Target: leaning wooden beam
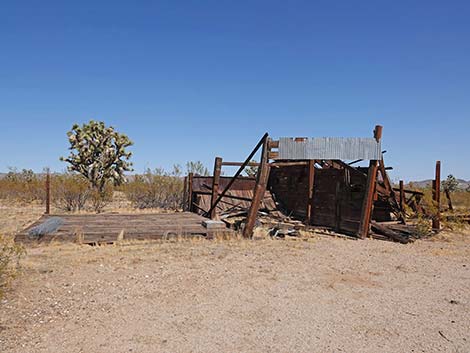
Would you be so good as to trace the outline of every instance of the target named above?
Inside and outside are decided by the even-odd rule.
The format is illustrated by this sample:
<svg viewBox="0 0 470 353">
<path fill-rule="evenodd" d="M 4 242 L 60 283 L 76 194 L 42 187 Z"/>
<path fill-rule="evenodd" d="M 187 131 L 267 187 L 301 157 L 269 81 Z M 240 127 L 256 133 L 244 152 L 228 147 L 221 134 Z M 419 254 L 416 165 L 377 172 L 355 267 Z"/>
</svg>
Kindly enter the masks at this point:
<svg viewBox="0 0 470 353">
<path fill-rule="evenodd" d="M 263 144 L 260 162 L 260 166 L 258 169 L 256 184 L 254 189 L 254 193 L 253 200 L 250 206 L 247 217 L 244 230 L 243 231 L 243 235 L 246 239 L 252 236 L 254 227 L 261 201 L 264 196 L 268 180 L 270 167 L 268 162 L 269 160 L 268 156 L 269 152 L 269 140 L 270 139 L 266 138 L 263 143 Z"/>
<path fill-rule="evenodd" d="M 371 160 L 369 164 L 369 168 L 367 176 L 367 181 L 365 193 L 363 202 L 362 207 L 361 217 L 358 234 L 359 237 L 364 238 L 369 234 L 371 216 L 372 216 L 374 198 L 376 186 L 376 182 L 378 166 L 378 160 Z M 374 130 L 374 138 L 378 141 L 380 141 L 382 134 L 382 126 L 377 125 Z"/>
<path fill-rule="evenodd" d="M 433 218 L 432 223 L 432 228 L 436 230 L 440 230 L 440 190 L 441 178 L 440 174 L 441 166 L 441 162 L 437 160 L 436 164 L 435 175 L 435 179 L 433 183 L 433 199 L 435 203 L 436 211 L 436 213 Z"/>
<path fill-rule="evenodd" d="M 233 184 L 239 175 L 240 175 L 256 153 L 260 147 L 264 145 L 268 137 L 268 133 L 265 133 L 253 150 L 243 163 L 239 168 L 235 174 L 231 179 L 225 188 L 211 207 L 206 213 L 205 215 L 206 217 L 210 215 L 212 211 L 213 208 L 215 208 L 225 194 L 230 188 Z"/>
<path fill-rule="evenodd" d="M 218 195 L 218 191 L 221 172 L 222 162 L 222 158 L 218 157 L 215 158 L 213 177 L 212 180 L 211 207 L 210 219 L 214 219 L 216 216 L 216 207 L 212 207 L 214 204 Z"/>
</svg>

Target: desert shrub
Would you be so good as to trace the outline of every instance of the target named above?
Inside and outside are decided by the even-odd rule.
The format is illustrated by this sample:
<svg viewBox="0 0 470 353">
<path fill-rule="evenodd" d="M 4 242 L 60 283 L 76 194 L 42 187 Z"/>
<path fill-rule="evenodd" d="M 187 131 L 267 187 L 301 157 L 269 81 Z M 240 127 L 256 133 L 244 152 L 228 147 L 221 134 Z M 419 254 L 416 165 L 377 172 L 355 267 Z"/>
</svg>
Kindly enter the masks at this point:
<svg viewBox="0 0 470 353">
<path fill-rule="evenodd" d="M 102 212 L 105 206 L 110 203 L 113 199 L 113 195 L 114 191 L 112 186 L 108 184 L 104 187 L 102 191 L 98 191 L 97 189 L 93 188 L 90 190 L 89 197 L 92 210 L 98 213 Z"/>
<path fill-rule="evenodd" d="M 66 173 L 59 175 L 54 175 L 51 179 L 51 194 L 53 204 L 60 209 L 67 211 L 79 211 L 84 209 L 91 193 L 90 184 L 83 176 L 76 174 Z"/>
<path fill-rule="evenodd" d="M 24 253 L 24 249 L 13 241 L 13 239 L 0 234 L 0 299 L 3 295 L 5 290 L 17 274 L 17 270 L 19 266 L 19 261 L 21 257 Z"/>
<path fill-rule="evenodd" d="M 183 189 L 184 185 L 179 166 L 175 166 L 173 172 L 167 173 L 162 169 L 157 169 L 152 171 L 148 168 L 144 174 L 135 176 L 133 181 L 126 184 L 123 188 L 125 194 L 129 201 L 136 207 L 140 209 L 147 208 L 159 208 L 176 210 L 181 208 L 183 200 Z"/>
<path fill-rule="evenodd" d="M 421 238 L 429 236 L 432 234 L 432 225 L 429 219 L 422 216 L 423 215 L 418 215 L 413 233 L 417 238 Z"/>
<path fill-rule="evenodd" d="M 5 177 L 0 179 L 0 198 L 24 202 L 29 202 L 37 200 L 44 201 L 45 197 L 45 192 L 44 177 L 34 174 L 33 170 L 24 169 L 18 172 L 16 168 L 10 168 L 10 170 Z"/>
</svg>

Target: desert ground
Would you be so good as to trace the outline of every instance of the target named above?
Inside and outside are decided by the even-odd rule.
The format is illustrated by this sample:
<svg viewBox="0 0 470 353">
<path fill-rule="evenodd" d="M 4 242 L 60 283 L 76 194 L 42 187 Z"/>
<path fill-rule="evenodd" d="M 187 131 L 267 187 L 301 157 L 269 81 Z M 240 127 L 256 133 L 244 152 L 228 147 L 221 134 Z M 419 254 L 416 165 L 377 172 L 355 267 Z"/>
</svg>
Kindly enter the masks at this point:
<svg viewBox="0 0 470 353">
<path fill-rule="evenodd" d="M 207 240 L 201 239 L 124 243 L 117 245 L 100 246 L 53 244 L 29 248 L 21 262 L 20 274 L 0 304 L 0 352 L 290 352 L 470 352 L 470 235 L 467 229 L 458 233 L 444 232 L 432 238 L 405 245 L 372 239 L 354 240 L 317 235 L 279 240 L 262 237 L 263 231 L 258 229 L 258 240 Z M 11 234 L 35 220 L 42 212 L 42 207 L 31 205 L 2 205 L 1 232 Z"/>
</svg>

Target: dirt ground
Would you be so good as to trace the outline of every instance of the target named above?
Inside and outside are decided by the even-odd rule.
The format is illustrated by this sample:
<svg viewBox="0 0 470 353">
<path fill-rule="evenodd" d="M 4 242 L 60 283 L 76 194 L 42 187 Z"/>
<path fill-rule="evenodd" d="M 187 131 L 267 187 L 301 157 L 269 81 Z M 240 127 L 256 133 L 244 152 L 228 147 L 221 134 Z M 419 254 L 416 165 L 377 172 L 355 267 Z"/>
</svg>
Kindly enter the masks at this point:
<svg viewBox="0 0 470 353">
<path fill-rule="evenodd" d="M 187 240 L 125 244 L 96 247 L 72 245 L 53 245 L 30 248 L 22 262 L 22 273 L 0 304 L 0 352 L 283 352 L 470 352 L 470 234 L 443 234 L 431 240 L 423 240 L 407 245 L 375 240 L 351 240 L 318 236 L 294 240 Z M 27 223 L 26 216 L 16 221 Z"/>
</svg>

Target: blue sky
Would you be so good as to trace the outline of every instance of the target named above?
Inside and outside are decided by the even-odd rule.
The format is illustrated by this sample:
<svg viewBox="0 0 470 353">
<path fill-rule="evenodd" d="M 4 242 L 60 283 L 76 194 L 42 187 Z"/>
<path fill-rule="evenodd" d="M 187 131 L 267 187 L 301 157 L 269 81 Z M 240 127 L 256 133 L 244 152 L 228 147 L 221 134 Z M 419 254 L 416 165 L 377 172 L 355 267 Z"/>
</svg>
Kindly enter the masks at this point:
<svg viewBox="0 0 470 353">
<path fill-rule="evenodd" d="M 216 154 L 227 160 L 243 160 L 265 131 L 274 137 L 285 136 L 371 136 L 374 124 L 382 124 L 386 163 L 394 167 L 391 178 L 412 180 L 432 178 L 435 160 L 442 160 L 444 173 L 470 180 L 470 154 L 468 146 L 470 133 L 470 2 L 460 1 L 167 1 L 7 1 L 0 2 L 0 172 L 9 167 L 62 170 L 65 166 L 58 158 L 67 153 L 66 131 L 76 122 L 82 123 L 92 119 L 104 121 L 129 135 L 135 143 L 132 149 L 135 169 L 139 172 L 148 167 L 166 167 L 191 160 L 202 160 L 211 169 Z"/>
</svg>

